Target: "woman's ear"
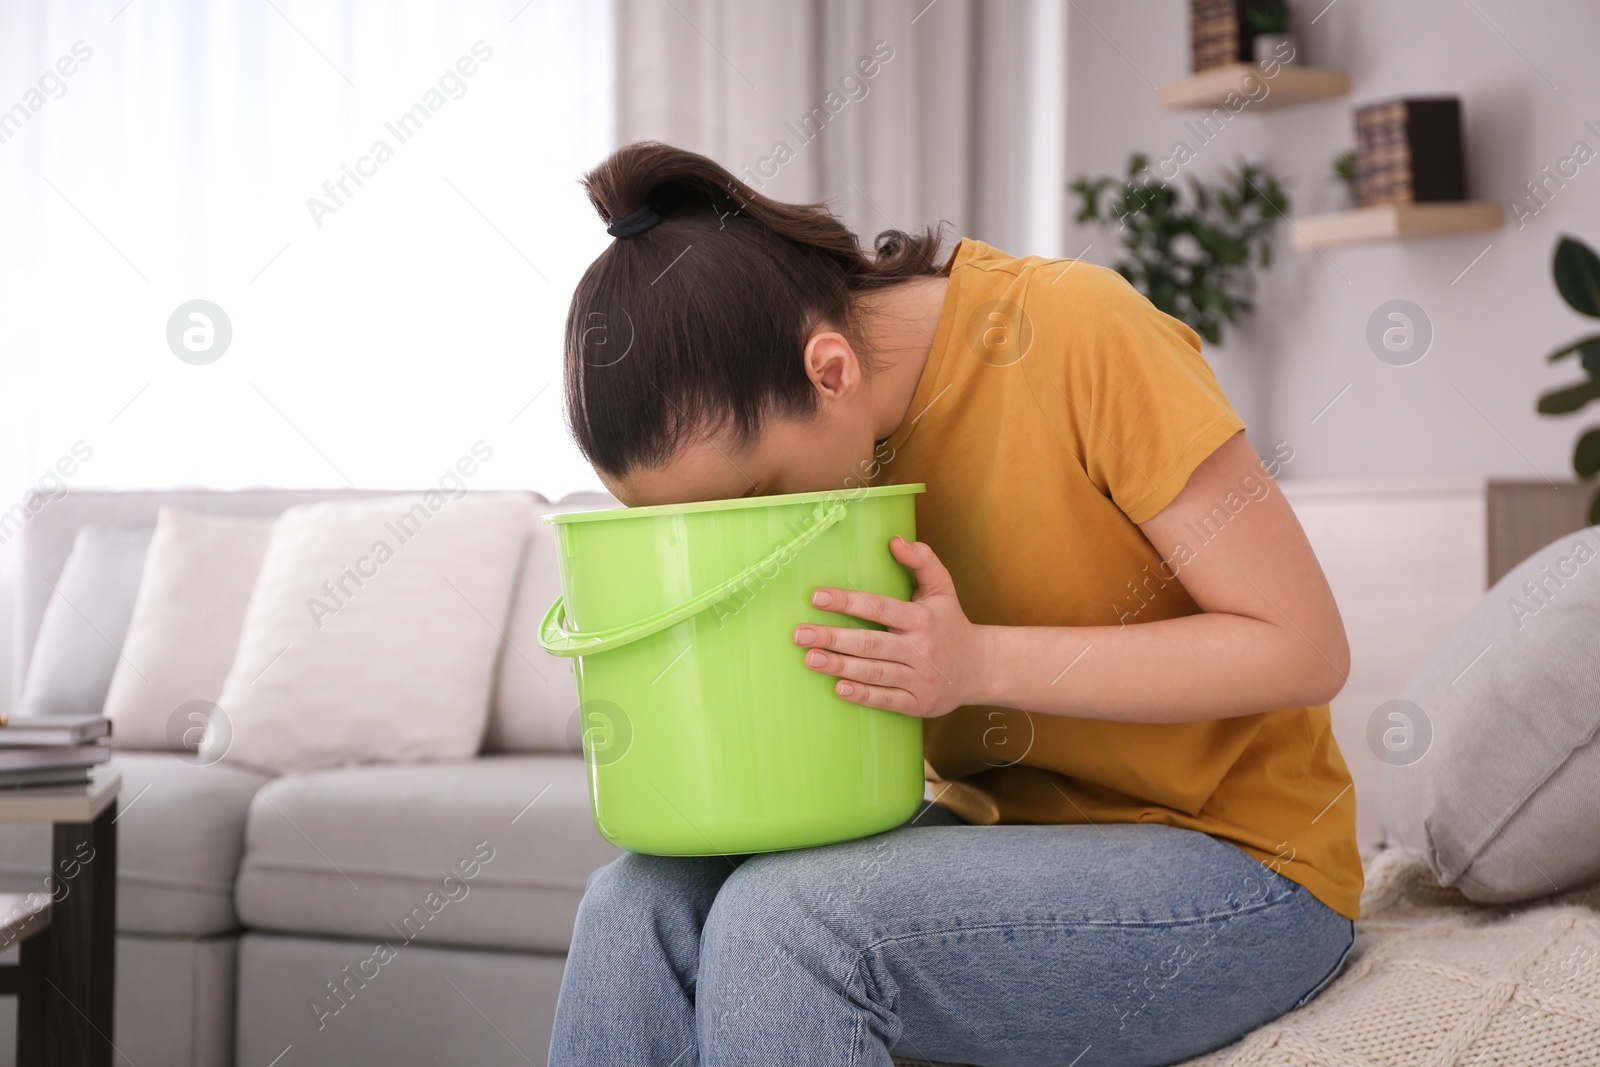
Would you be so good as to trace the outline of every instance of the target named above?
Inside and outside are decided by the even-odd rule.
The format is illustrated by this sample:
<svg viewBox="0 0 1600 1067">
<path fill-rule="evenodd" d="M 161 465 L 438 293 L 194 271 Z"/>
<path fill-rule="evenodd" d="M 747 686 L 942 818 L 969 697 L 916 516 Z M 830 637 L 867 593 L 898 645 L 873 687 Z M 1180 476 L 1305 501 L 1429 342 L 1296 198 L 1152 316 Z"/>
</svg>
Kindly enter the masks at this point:
<svg viewBox="0 0 1600 1067">
<path fill-rule="evenodd" d="M 862 376 L 859 361 L 849 341 L 841 334 L 835 331 L 820 329 L 811 335 L 804 349 L 803 360 L 807 376 L 823 399 L 837 400 L 849 394 L 859 387 Z"/>
</svg>

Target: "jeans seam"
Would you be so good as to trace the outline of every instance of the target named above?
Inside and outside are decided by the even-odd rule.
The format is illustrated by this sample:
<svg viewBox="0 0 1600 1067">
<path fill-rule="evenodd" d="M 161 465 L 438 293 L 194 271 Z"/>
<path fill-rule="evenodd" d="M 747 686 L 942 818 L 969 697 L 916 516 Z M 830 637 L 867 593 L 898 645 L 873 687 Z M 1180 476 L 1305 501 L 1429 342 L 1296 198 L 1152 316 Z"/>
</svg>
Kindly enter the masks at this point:
<svg viewBox="0 0 1600 1067">
<path fill-rule="evenodd" d="M 1291 894 L 1274 900 L 1266 900 L 1246 908 L 1187 919 L 1157 922 L 1035 921 L 986 923 L 978 925 L 919 931 L 885 937 L 871 943 L 857 952 L 858 961 L 866 954 L 886 944 L 932 936 L 1011 929 L 1107 928 L 1160 929 L 1205 925 L 1216 922 L 1221 922 L 1293 902 L 1295 898 Z"/>
<path fill-rule="evenodd" d="M 1310 990 L 1293 1005 L 1291 1011 L 1302 1007 L 1322 991 L 1341 970 L 1354 947 L 1356 939 L 1356 925 L 1354 921 L 1346 919 L 1350 929 L 1349 941 L 1341 952 L 1338 958 L 1329 970 L 1311 986 Z"/>
<path fill-rule="evenodd" d="M 858 1016 L 855 1021 L 847 1067 L 858 1067 L 864 1052 L 863 1020 Z M 856 953 L 856 959 L 846 981 L 846 989 L 854 984 L 862 970 L 864 962 L 864 954 Z"/>
</svg>

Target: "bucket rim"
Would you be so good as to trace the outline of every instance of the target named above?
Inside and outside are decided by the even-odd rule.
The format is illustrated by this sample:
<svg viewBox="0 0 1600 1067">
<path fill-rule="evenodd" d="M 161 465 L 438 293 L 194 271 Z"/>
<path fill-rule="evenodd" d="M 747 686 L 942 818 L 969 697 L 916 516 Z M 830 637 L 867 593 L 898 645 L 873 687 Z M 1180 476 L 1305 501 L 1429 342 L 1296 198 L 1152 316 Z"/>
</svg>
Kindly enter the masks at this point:
<svg viewBox="0 0 1600 1067">
<path fill-rule="evenodd" d="M 809 503 L 831 499 L 852 500 L 868 497 L 883 497 L 925 492 L 925 482 L 910 483 L 786 494 L 760 495 L 712 500 L 571 512 L 543 516 L 542 521 L 547 524 L 555 524 L 649 517 Z"/>
</svg>

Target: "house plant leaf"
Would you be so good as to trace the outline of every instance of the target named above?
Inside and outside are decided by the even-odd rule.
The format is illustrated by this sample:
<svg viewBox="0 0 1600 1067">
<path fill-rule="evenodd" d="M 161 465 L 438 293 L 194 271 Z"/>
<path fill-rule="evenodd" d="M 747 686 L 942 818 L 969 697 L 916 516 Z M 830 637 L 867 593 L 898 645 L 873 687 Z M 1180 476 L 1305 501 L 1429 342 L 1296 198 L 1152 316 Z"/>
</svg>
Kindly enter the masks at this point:
<svg viewBox="0 0 1600 1067">
<path fill-rule="evenodd" d="M 1584 243 L 1574 238 L 1564 236 L 1558 244 L 1554 257 L 1552 268 L 1558 290 L 1569 306 L 1580 313 L 1592 317 L 1600 317 L 1600 258 Z"/>
<path fill-rule="evenodd" d="M 1600 378 L 1600 334 L 1595 334 L 1568 345 L 1551 353 L 1546 359 L 1552 362 L 1574 353 L 1579 353 L 1582 364 L 1587 372 L 1593 377 Z"/>
<path fill-rule="evenodd" d="M 1579 438 L 1574 450 L 1573 467 L 1580 478 L 1589 478 L 1600 472 L 1600 427 L 1588 431 Z"/>
<path fill-rule="evenodd" d="M 1593 399 L 1600 399 L 1600 382 L 1590 380 L 1547 393 L 1539 399 L 1537 409 L 1539 413 L 1549 415 L 1567 414 L 1580 409 Z"/>
</svg>

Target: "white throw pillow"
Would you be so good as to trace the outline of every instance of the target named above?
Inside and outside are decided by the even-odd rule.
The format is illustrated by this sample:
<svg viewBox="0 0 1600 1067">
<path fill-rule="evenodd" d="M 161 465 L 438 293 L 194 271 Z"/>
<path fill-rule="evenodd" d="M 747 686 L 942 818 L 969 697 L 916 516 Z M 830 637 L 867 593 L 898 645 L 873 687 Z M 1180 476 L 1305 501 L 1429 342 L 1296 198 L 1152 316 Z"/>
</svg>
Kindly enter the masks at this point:
<svg viewBox="0 0 1600 1067">
<path fill-rule="evenodd" d="M 47 715 L 101 715 L 132 612 L 153 528 L 86 523 L 77 532 L 74 543 L 44 611 L 16 713 L 19 718 Z"/>
<path fill-rule="evenodd" d="M 202 514 L 163 506 L 159 512 L 123 648 L 110 683 L 104 712 L 113 722 L 112 744 L 117 748 L 169 750 L 182 747 L 181 737 L 193 723 L 182 721 L 175 739 L 169 726 L 177 709 L 195 699 L 216 703 L 234 658 L 245 614 L 271 533 L 273 520 Z"/>
<path fill-rule="evenodd" d="M 224 718 L 217 728 L 231 735 L 226 759 L 280 771 L 301 770 L 355 763 L 463 759 L 477 754 L 486 724 L 490 691 L 518 560 L 534 518 L 533 502 L 525 494 L 446 494 L 432 491 L 364 501 L 338 501 L 290 508 L 278 519 L 252 596 L 235 659 L 219 701 Z"/>
<path fill-rule="evenodd" d="M 485 750 L 498 752 L 581 751 L 581 736 L 575 721 L 578 699 L 572 658 L 553 656 L 543 650 L 538 638 L 539 627 L 547 610 L 562 591 L 555 529 L 542 521 L 536 521 L 526 544 L 501 653 Z M 578 493 L 539 508 L 540 516 L 617 507 L 620 503 L 605 493 Z"/>
<path fill-rule="evenodd" d="M 1388 842 L 1423 856 L 1441 885 L 1456 888 L 1474 902 L 1499 904 L 1523 901 L 1600 881 L 1600 678 L 1600 532 L 1592 528 L 1563 536 L 1538 550 L 1501 578 L 1419 665 L 1397 701 L 1369 724 L 1369 743 L 1385 762 L 1379 774 L 1378 813 Z"/>
</svg>

